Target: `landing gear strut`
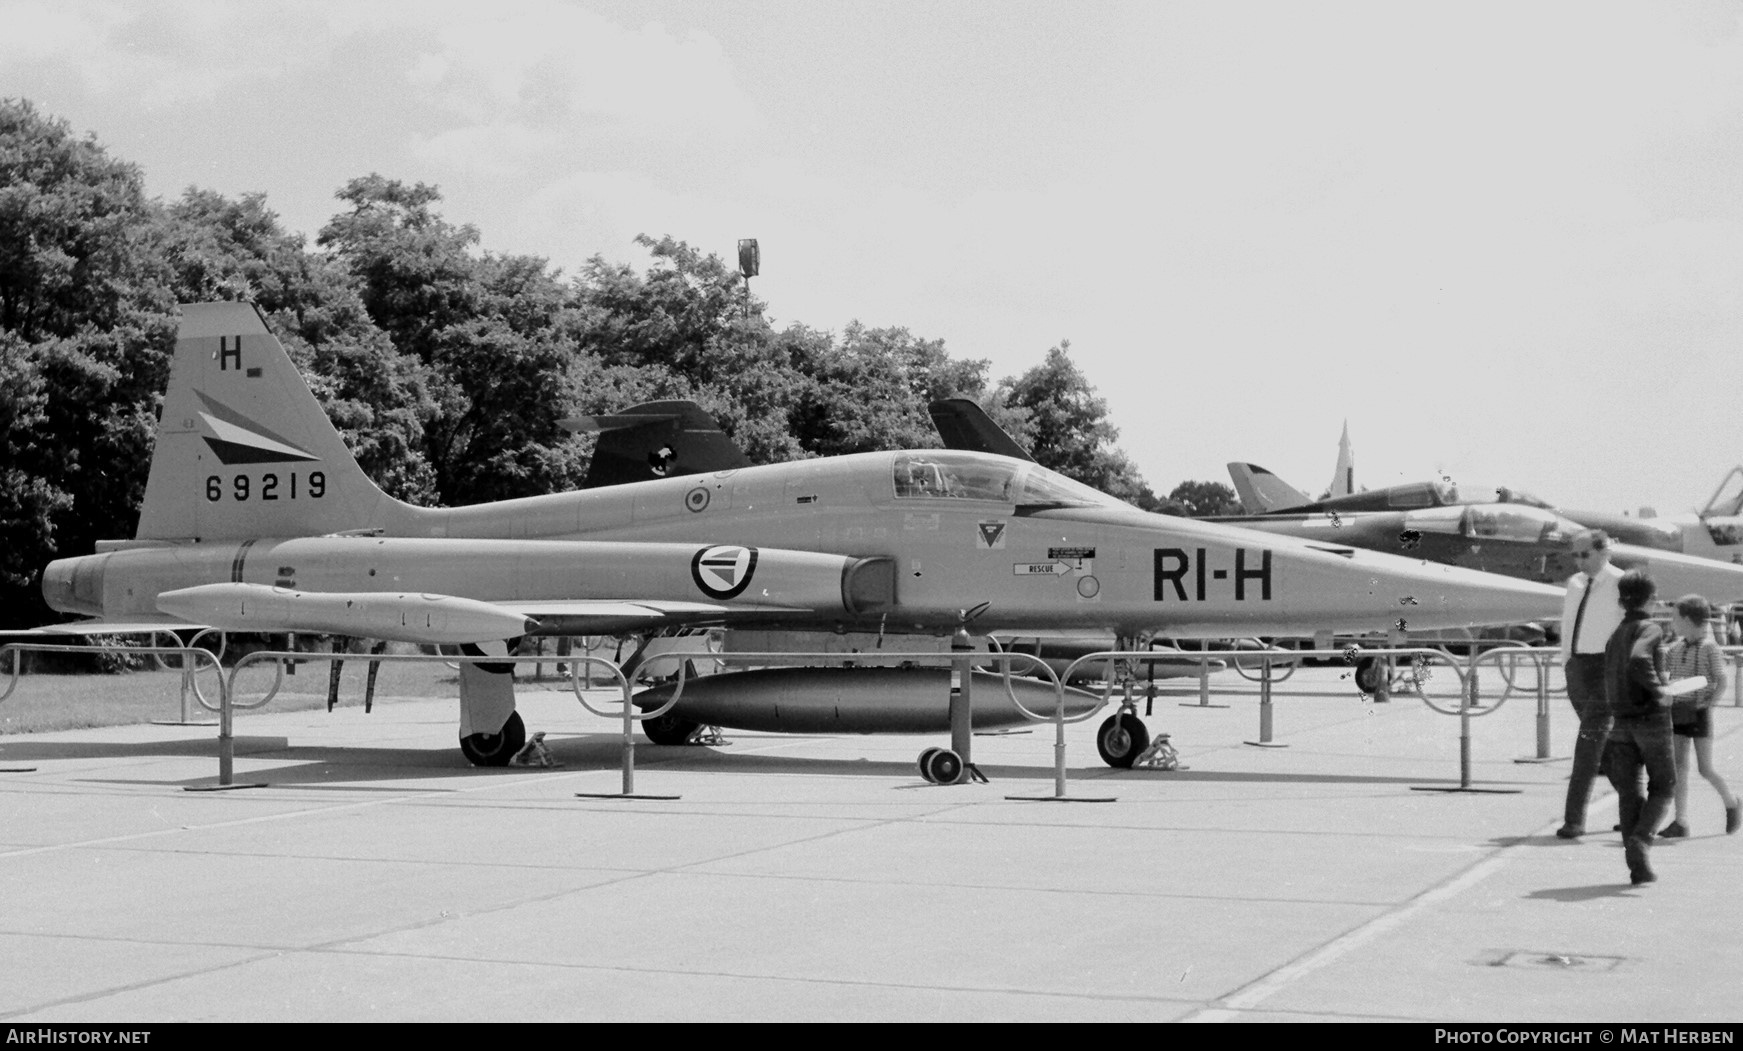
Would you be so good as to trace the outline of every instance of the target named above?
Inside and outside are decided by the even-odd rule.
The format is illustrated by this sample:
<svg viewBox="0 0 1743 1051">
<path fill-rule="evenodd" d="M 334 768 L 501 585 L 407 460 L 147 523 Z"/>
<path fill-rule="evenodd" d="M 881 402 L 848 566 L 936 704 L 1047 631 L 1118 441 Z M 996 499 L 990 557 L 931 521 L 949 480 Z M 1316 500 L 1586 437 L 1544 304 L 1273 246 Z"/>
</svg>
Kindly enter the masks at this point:
<svg viewBox="0 0 1743 1051">
<path fill-rule="evenodd" d="M 1125 660 L 1116 661 L 1112 670 L 1124 695 L 1118 711 L 1103 722 L 1096 733 L 1097 747 L 1103 761 L 1113 768 L 1129 769 L 1150 744 L 1150 738 L 1146 726 L 1137 714 L 1133 693 L 1133 679 L 1130 666 Z M 1138 648 L 1139 640 L 1126 637 L 1116 638 L 1116 649 L 1131 651 Z"/>
</svg>

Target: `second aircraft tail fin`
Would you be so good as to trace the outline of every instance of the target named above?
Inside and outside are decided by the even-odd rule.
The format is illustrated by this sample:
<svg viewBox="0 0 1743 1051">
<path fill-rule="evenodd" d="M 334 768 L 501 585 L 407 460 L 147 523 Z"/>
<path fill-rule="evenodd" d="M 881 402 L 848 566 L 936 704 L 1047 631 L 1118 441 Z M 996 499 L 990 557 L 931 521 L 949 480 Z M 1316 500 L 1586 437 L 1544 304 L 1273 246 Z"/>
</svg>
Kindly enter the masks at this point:
<svg viewBox="0 0 1743 1051">
<path fill-rule="evenodd" d="M 1262 514 L 1291 509 L 1313 503 L 1312 498 L 1290 486 L 1268 470 L 1255 464 L 1231 462 L 1227 467 L 1245 512 L 1249 514 Z"/>
</svg>

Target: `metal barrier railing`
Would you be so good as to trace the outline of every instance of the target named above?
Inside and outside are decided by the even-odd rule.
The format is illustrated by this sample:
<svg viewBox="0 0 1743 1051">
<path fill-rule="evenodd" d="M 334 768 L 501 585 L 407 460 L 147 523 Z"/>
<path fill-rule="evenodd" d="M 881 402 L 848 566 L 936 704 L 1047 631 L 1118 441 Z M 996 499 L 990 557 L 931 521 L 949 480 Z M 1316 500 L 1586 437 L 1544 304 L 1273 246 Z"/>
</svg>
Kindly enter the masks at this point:
<svg viewBox="0 0 1743 1051">
<path fill-rule="evenodd" d="M 1457 678 L 1459 695 L 1463 695 L 1464 672 L 1457 659 L 1434 647 L 1370 648 L 1348 646 L 1339 648 L 1294 650 L 1281 648 L 1271 649 L 1170 653 L 1169 658 L 1185 657 L 1199 662 L 1202 670 L 1211 661 L 1227 661 L 1237 657 L 1246 664 L 1259 666 L 1260 707 L 1259 740 L 1246 743 L 1260 746 L 1281 747 L 1274 739 L 1273 684 L 1282 680 L 1275 673 L 1279 666 L 1289 666 L 1291 675 L 1296 662 L 1308 659 L 1335 659 L 1354 667 L 1366 659 L 1373 659 L 1377 670 L 1374 694 L 1377 700 L 1389 700 L 1394 687 L 1392 679 L 1398 658 L 1409 658 L 1409 669 L 1406 673 L 1419 696 L 1431 707 L 1446 714 L 1457 714 L 1455 710 L 1439 707 L 1426 690 L 1432 666 L 1441 663 L 1452 669 Z M 1075 677 L 1080 668 L 1099 663 L 1107 663 L 1111 674 L 1114 661 L 1139 662 L 1154 655 L 1149 651 L 1105 651 L 1086 655 L 1073 662 L 1061 678 L 1066 682 Z M 1200 682 L 1201 696 L 1207 688 L 1201 671 Z M 1183 703 L 1182 708 L 1211 707 Z"/>
<path fill-rule="evenodd" d="M 630 701 L 630 685 L 617 664 L 605 658 L 571 654 L 563 659 L 568 663 L 571 688 L 582 707 L 593 714 L 608 718 L 622 717 L 622 792 L 611 794 L 577 793 L 592 797 L 627 798 L 679 798 L 675 796 L 636 795 L 634 787 L 634 722 L 657 717 L 670 709 L 670 703 L 648 712 L 639 712 Z M 282 683 L 286 663 L 320 660 L 337 661 L 358 658 L 352 654 L 291 651 L 257 651 L 238 659 L 230 672 L 221 702 L 226 709 L 251 710 L 262 708 L 273 699 Z M 528 664 L 550 660 L 546 655 L 533 655 L 378 654 L 366 656 L 366 660 L 399 663 L 441 663 L 454 667 L 465 664 Z M 584 665 L 589 668 L 588 682 L 592 681 L 591 668 L 604 668 L 608 678 L 614 680 L 623 699 L 621 711 L 604 710 L 593 706 L 585 696 L 579 668 Z M 276 674 L 272 685 L 260 699 L 244 703 L 235 700 L 237 676 L 251 664 L 275 662 Z M 226 725 L 229 717 L 227 710 L 220 718 Z M 221 771 L 221 783 L 228 784 L 227 775 Z"/>
<path fill-rule="evenodd" d="M 0 696 L 0 704 L 10 698 L 21 680 L 24 652 L 57 653 L 91 656 L 106 652 L 118 652 L 131 655 L 159 658 L 170 656 L 178 657 L 182 662 L 182 701 L 185 721 L 187 697 L 191 686 L 194 693 L 198 697 L 197 677 L 203 662 L 209 662 L 211 670 L 215 671 L 222 692 L 224 688 L 222 667 L 217 656 L 209 650 L 193 646 L 79 646 L 64 644 L 32 643 L 9 643 L 0 647 L 0 659 L 10 652 L 12 659 L 6 689 Z M 233 767 L 233 745 L 221 709 L 213 708 L 220 713 L 220 734 L 218 746 L 221 777 L 228 777 Z"/>
<path fill-rule="evenodd" d="M 1108 703 L 1105 693 L 1101 704 L 1079 715 L 1066 717 L 1063 681 L 1043 659 L 1026 653 L 991 651 L 913 652 L 876 651 L 849 653 L 801 652 L 666 651 L 649 658 L 637 670 L 637 674 L 663 661 L 675 662 L 678 670 L 673 693 L 665 708 L 679 700 L 688 677 L 688 662 L 698 660 L 762 665 L 813 664 L 821 660 L 845 664 L 934 664 L 972 668 L 996 665 L 1003 680 L 1007 700 L 1026 718 L 1035 722 L 1052 722 L 1055 726 L 1055 800 L 1067 799 L 1065 724 L 1086 721 Z M 1053 688 L 1055 709 L 1051 715 L 1035 713 L 1020 700 L 1010 682 L 1013 660 L 1040 673 L 1037 677 Z"/>
<path fill-rule="evenodd" d="M 673 651 L 650 656 L 642 669 L 670 660 L 677 664 L 677 685 L 671 697 L 656 709 L 641 711 L 633 703 L 632 683 L 615 661 L 578 652 L 563 656 L 577 701 L 591 714 L 622 720 L 623 790 L 610 798 L 677 798 L 636 796 L 634 789 L 634 724 L 669 712 L 680 700 L 691 662 L 801 664 L 818 662 L 966 664 L 980 669 L 993 664 L 1005 678 L 1007 699 L 1027 720 L 1055 723 L 1055 798 L 1066 799 L 1065 724 L 1089 720 L 1109 704 L 1115 683 L 1125 683 L 1129 704 L 1131 683 L 1142 677 L 1114 675 L 1113 662 L 1154 659 L 1155 651 L 1102 651 L 1076 659 L 1059 675 L 1040 657 L 1012 652 L 870 653 Z M 1168 653 L 1169 659 L 1195 661 L 1200 664 L 1199 689 L 1206 695 L 1209 662 L 1237 660 L 1259 668 L 1259 739 L 1248 744 L 1276 747 L 1272 690 L 1277 669 L 1310 659 L 1335 659 L 1352 666 L 1371 657 L 1381 670 L 1373 690 L 1377 700 L 1390 698 L 1396 666 L 1407 657 L 1406 682 L 1431 710 L 1461 718 L 1460 790 L 1472 791 L 1470 720 L 1499 710 L 1511 695 L 1524 689 L 1517 680 L 1523 663 L 1534 666 L 1536 755 L 1520 762 L 1551 761 L 1550 673 L 1560 662 L 1557 648 L 1504 645 L 1473 654 L 1463 661 L 1435 647 L 1240 650 Z M 219 716 L 219 787 L 234 785 L 233 712 L 263 708 L 281 688 L 287 662 L 358 659 L 380 662 L 470 664 L 551 662 L 551 655 L 459 656 L 448 654 L 358 654 L 260 650 L 237 659 L 226 678 L 218 655 L 202 646 L 86 646 L 15 642 L 0 646 L 0 663 L 11 654 L 10 668 L 0 668 L 6 682 L 0 704 L 12 696 L 22 676 L 24 652 L 90 655 L 105 651 L 181 660 L 185 711 L 187 696 Z M 1108 664 L 1100 705 L 1078 715 L 1066 717 L 1063 684 L 1098 662 Z M 1013 661 L 1033 670 L 1054 689 L 1054 712 L 1050 715 L 1031 710 L 1010 686 Z M 236 679 L 245 667 L 270 661 L 275 665 L 275 678 L 262 698 L 245 702 L 237 700 Z M 582 666 L 591 685 L 597 667 L 621 695 L 620 708 L 597 708 L 583 695 Z M 1450 667 L 1458 681 L 1456 706 L 1443 703 L 1426 688 L 1434 665 Z M 1733 706 L 1743 706 L 1743 646 L 1721 648 L 1732 668 Z M 1505 684 L 1492 706 L 1481 704 L 1481 667 L 1493 665 Z M 220 698 L 213 704 L 199 687 L 199 675 L 215 671 Z"/>
</svg>

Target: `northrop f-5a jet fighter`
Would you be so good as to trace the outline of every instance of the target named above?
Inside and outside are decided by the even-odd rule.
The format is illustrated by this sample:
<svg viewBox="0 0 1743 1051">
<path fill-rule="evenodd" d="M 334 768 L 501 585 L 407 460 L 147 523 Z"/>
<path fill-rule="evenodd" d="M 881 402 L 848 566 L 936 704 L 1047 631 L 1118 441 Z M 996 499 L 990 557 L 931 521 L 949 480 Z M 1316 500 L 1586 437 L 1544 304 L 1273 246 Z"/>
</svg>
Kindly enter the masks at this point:
<svg viewBox="0 0 1743 1051">
<path fill-rule="evenodd" d="M 878 452 L 722 471 L 457 508 L 417 508 L 386 496 L 359 468 L 284 351 L 250 304 L 217 303 L 185 306 L 136 538 L 49 565 L 42 586 L 52 607 L 113 622 L 197 623 L 227 630 L 332 632 L 424 643 L 484 643 L 524 634 L 624 634 L 702 625 L 799 635 L 788 649 L 818 650 L 844 634 L 952 637 L 957 631 L 1096 630 L 1134 641 L 1155 633 L 1217 637 L 1513 623 L 1557 615 L 1561 589 L 1318 542 L 1145 513 L 1028 461 L 964 450 Z M 944 730 L 948 702 L 936 676 L 904 678 L 889 669 L 838 667 L 793 669 L 803 688 L 787 689 L 765 672 L 722 672 L 679 702 L 673 717 L 755 729 L 855 732 Z M 470 689 L 462 678 L 460 728 L 463 751 L 478 764 L 506 763 L 525 737 L 511 692 Z M 1133 713 L 1104 723 L 1103 750 L 1116 765 L 1130 765 L 1144 732 Z"/>
</svg>

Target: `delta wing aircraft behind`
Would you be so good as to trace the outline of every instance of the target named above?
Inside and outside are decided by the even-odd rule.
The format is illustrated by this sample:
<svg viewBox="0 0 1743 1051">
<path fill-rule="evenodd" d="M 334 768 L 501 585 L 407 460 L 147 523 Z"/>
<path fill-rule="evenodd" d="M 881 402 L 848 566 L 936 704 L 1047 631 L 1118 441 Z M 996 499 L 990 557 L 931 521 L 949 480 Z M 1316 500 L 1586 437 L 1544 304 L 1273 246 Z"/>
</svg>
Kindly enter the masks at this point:
<svg viewBox="0 0 1743 1051">
<path fill-rule="evenodd" d="M 1091 629 L 1132 641 L 1156 634 L 1217 637 L 1513 623 L 1556 615 L 1561 589 L 1317 542 L 1144 513 L 1030 462 L 976 452 L 898 451 L 809 460 L 453 508 L 416 508 L 387 496 L 365 476 L 258 312 L 243 302 L 185 306 L 136 538 L 49 565 L 42 588 L 52 608 L 98 618 L 70 630 L 98 630 L 108 622 L 203 624 L 226 630 L 333 632 L 424 643 L 496 644 L 523 631 L 558 635 L 649 632 L 699 624 L 787 632 L 821 641 L 847 633 L 951 636 L 960 630 Z M 946 690 L 937 677 L 891 677 L 891 669 L 800 668 L 806 688 L 785 691 L 765 673 L 731 672 L 708 677 L 707 719 L 728 727 L 848 732 L 943 730 L 948 724 Z M 525 738 L 511 690 L 486 689 L 461 676 L 461 748 L 476 764 L 505 764 Z M 1104 722 L 1100 742 L 1109 762 L 1128 766 L 1147 735 L 1132 712 Z M 819 713 L 819 682 L 838 688 Z M 699 719 L 681 700 L 674 719 Z M 766 703 L 771 690 L 796 708 Z"/>
<path fill-rule="evenodd" d="M 1519 488 L 1453 482 L 1449 479 L 1401 484 L 1314 500 L 1257 464 L 1231 462 L 1227 466 L 1246 514 L 1290 514 L 1401 511 L 1472 504 L 1517 504 L 1549 510 L 1584 527 L 1603 529 L 1614 540 L 1635 546 L 1743 564 L 1743 467 L 1732 467 L 1703 509 L 1692 513 L 1661 517 L 1561 508 Z"/>
<path fill-rule="evenodd" d="M 1475 489 L 1446 482 L 1408 484 L 1318 501 L 1310 500 L 1262 466 L 1232 462 L 1227 466 L 1245 507 L 1267 507 L 1266 513 L 1219 517 L 1217 521 L 1271 532 L 1347 543 L 1364 548 L 1544 582 L 1561 582 L 1579 569 L 1567 555 L 1571 535 L 1588 526 L 1607 528 L 1615 539 L 1634 540 L 1650 530 L 1623 530 L 1620 523 L 1604 520 L 1582 522 L 1558 513 L 1531 495 L 1508 489 Z M 1743 600 L 1743 566 L 1681 552 L 1673 530 L 1653 526 L 1664 542 L 1647 545 L 1630 542 L 1613 543 L 1612 561 L 1622 569 L 1643 569 L 1655 579 L 1661 599 L 1693 592 L 1722 603 Z M 1624 519 L 1625 523 L 1648 528 L 1652 520 Z M 1474 499 L 1479 494 L 1492 494 L 1488 500 Z"/>
</svg>

